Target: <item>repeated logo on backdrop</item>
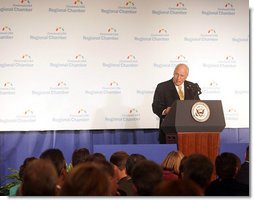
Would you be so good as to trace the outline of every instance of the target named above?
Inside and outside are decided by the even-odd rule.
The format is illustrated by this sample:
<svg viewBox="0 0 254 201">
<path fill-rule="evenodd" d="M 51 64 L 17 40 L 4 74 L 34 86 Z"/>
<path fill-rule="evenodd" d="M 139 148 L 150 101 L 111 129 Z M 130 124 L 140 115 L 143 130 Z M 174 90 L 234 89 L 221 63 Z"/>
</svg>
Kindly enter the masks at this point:
<svg viewBox="0 0 254 201">
<path fill-rule="evenodd" d="M 156 10 L 152 10 L 152 14 L 157 15 L 175 15 L 173 16 L 178 15 L 176 16 L 183 15 L 187 15 L 188 13 L 188 9 L 185 4 L 185 3 L 178 1 L 180 2 L 176 2 L 175 5 L 170 5 L 167 9 L 163 8 Z"/>
<path fill-rule="evenodd" d="M 34 67 L 34 61 L 30 55 L 25 53 L 26 54 L 23 54 L 17 58 L 12 61 L 8 62 L 0 62 L 0 68 L 29 68 Z"/>
<path fill-rule="evenodd" d="M 30 35 L 30 40 L 37 40 L 35 41 L 44 40 L 66 40 L 67 38 L 67 34 L 65 30 L 62 26 L 59 26 L 57 27 L 53 30 L 46 32 L 48 33 L 37 35 Z"/>
<path fill-rule="evenodd" d="M 102 88 L 96 89 L 87 89 L 85 90 L 85 94 L 92 95 L 92 96 L 95 95 L 120 95 L 122 92 L 121 88 L 118 82 L 114 80 L 112 81 L 106 85 L 101 87 Z"/>
<path fill-rule="evenodd" d="M 114 27 L 109 27 L 108 29 L 103 32 L 100 33 L 96 35 L 88 36 L 83 35 L 85 36 L 83 36 L 83 40 L 88 41 L 114 41 L 119 40 L 119 35 L 117 31 Z"/>
<path fill-rule="evenodd" d="M 202 90 L 201 99 L 222 100 L 227 127 L 249 127 L 249 15 L 248 0 L 237 1 L 233 0 L 224 1 L 218 0 L 175 0 L 171 1 L 159 0 L 154 1 L 140 0 L 112 0 L 104 1 L 70 0 L 60 0 L 56 1 L 48 0 L 39 1 L 35 0 L 5 0 L 0 2 L 0 97 L 1 105 L 5 106 L 4 110 L 0 115 L 0 130 L 10 130 L 93 129 L 159 128 L 159 119 L 152 111 L 151 106 L 155 89 L 158 83 L 169 79 L 173 74 L 175 66 L 180 63 L 186 63 L 190 68 L 189 80 L 198 84 Z M 103 111 L 98 118 L 98 108 Z M 33 105 L 22 105 L 29 102 Z M 18 100 L 29 100 L 28 102 Z"/>
<path fill-rule="evenodd" d="M 129 55 L 125 57 L 127 58 L 120 59 L 119 61 L 115 62 L 114 61 L 110 62 L 104 62 L 102 63 L 102 67 L 107 68 L 135 68 L 139 66 L 138 61 L 135 56 L 136 55 L 130 54 Z"/>
<path fill-rule="evenodd" d="M 124 14 L 126 15 L 137 14 L 137 9 L 135 5 L 135 2 L 130 0 L 126 0 L 128 1 L 119 1 L 121 2 L 120 5 L 114 8 L 107 8 L 105 7 L 101 9 L 101 13 L 108 14 Z M 111 4 L 106 4 L 107 6 Z"/>
<path fill-rule="evenodd" d="M 53 61 L 49 63 L 49 66 L 55 68 L 82 68 L 87 67 L 87 62 L 85 58 L 82 54 L 77 54 L 75 57 L 65 60 Z"/>
<path fill-rule="evenodd" d="M 31 12 L 33 11 L 33 7 L 32 3 L 28 0 L 16 0 L 14 1 L 13 2 L 15 3 L 10 3 L 10 5 L 4 6 L 2 7 L 0 4 L 0 13 L 2 12 L 6 12 L 23 13 Z M 7 3 L 11 2 L 12 2 L 13 1 L 7 1 L 9 2 Z"/>
<path fill-rule="evenodd" d="M 223 5 L 223 0 L 221 3 L 221 7 L 219 7 L 216 9 L 211 9 L 207 8 L 201 11 L 202 15 L 211 16 L 218 16 L 216 15 L 223 16 L 230 16 L 235 15 L 235 9 L 233 4 L 229 2 L 224 4 Z"/>
<path fill-rule="evenodd" d="M 71 0 L 69 1 L 68 2 L 68 3 L 60 7 L 49 7 L 48 10 L 49 13 L 59 14 L 68 13 L 85 13 L 86 11 L 85 1 L 81 0 Z"/>
</svg>

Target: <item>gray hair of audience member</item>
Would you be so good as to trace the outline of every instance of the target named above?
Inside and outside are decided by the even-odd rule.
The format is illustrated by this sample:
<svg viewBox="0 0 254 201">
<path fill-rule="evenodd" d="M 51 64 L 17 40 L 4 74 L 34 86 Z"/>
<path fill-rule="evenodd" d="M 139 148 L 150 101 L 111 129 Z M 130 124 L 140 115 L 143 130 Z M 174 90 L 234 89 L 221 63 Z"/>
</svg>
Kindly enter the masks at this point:
<svg viewBox="0 0 254 201">
<path fill-rule="evenodd" d="M 189 179 L 195 182 L 203 189 L 205 189 L 209 184 L 210 183 L 213 171 L 213 165 L 210 159 L 207 157 L 201 154 L 193 154 L 189 156 L 184 160 L 183 169 L 183 179 Z"/>
<path fill-rule="evenodd" d="M 127 175 L 131 177 L 133 169 L 137 163 L 143 160 L 146 160 L 146 157 L 144 155 L 140 154 L 131 154 L 128 158 L 125 165 L 126 167 L 126 171 Z"/>
<path fill-rule="evenodd" d="M 26 196 L 54 196 L 56 193 L 56 189 L 57 173 L 55 168 L 51 162 L 47 160 L 41 159 L 35 159 L 28 164 L 24 171 L 23 176 L 23 180 L 21 184 L 20 189 L 21 195 Z"/>
<path fill-rule="evenodd" d="M 154 189 L 163 179 L 163 173 L 162 169 L 158 164 L 153 161 L 147 160 L 143 160 L 139 162 L 135 165 L 135 166 L 132 173 L 132 180 L 137 190 L 137 194 L 141 196 L 148 196 L 153 194 Z"/>
</svg>

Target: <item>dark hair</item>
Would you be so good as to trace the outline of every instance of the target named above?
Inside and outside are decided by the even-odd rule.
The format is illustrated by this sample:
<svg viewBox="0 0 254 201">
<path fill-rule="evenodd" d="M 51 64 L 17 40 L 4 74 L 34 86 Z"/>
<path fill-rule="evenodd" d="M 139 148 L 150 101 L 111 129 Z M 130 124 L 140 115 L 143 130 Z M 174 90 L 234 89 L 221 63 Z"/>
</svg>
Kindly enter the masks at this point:
<svg viewBox="0 0 254 201">
<path fill-rule="evenodd" d="M 217 156 L 215 161 L 216 173 L 221 179 L 225 179 L 232 178 L 236 175 L 237 171 L 236 171 L 240 166 L 240 160 L 238 156 L 233 153 L 225 152 L 220 155 Z"/>
<path fill-rule="evenodd" d="M 193 154 L 184 159 L 183 168 L 183 179 L 189 179 L 197 183 L 201 188 L 205 189 L 210 182 L 213 170 L 213 165 L 210 159 L 207 157 L 201 154 Z"/>
<path fill-rule="evenodd" d="M 100 169 L 95 163 L 87 162 L 89 163 L 84 163 L 80 164 L 73 168 L 73 169 L 67 177 L 62 188 L 60 195 L 67 196 L 103 196 L 110 195 L 111 193 L 110 183 L 107 174 Z"/>
<path fill-rule="evenodd" d="M 133 182 L 137 189 L 138 195 L 143 196 L 152 195 L 155 187 L 163 180 L 163 175 L 162 168 L 156 163 L 152 161 L 148 160 L 143 160 L 139 162 L 138 162 L 134 168 L 132 174 L 132 178 Z"/>
<path fill-rule="evenodd" d="M 178 180 L 164 181 L 162 182 L 156 187 L 153 195 L 156 196 L 199 196 L 203 195 L 203 192 L 201 188 L 194 182 L 190 180 L 182 180 L 180 179 Z"/>
<path fill-rule="evenodd" d="M 46 159 L 51 161 L 55 167 L 57 172 L 58 176 L 60 176 L 62 168 L 66 168 L 66 164 L 65 159 L 61 150 L 59 149 L 49 149 L 45 151 L 40 155 L 41 160 L 42 159 Z"/>
<path fill-rule="evenodd" d="M 19 172 L 19 177 L 22 182 L 23 178 L 24 171 L 28 164 L 34 160 L 38 158 L 35 157 L 30 157 L 26 158 L 21 166 L 20 165 Z"/>
<path fill-rule="evenodd" d="M 126 167 L 126 171 L 127 175 L 131 176 L 132 174 L 133 169 L 138 162 L 144 160 L 146 160 L 146 157 L 144 155 L 140 154 L 131 154 L 128 158 L 125 165 Z"/>
<path fill-rule="evenodd" d="M 101 153 L 93 153 L 95 154 L 91 154 L 86 158 L 85 162 L 97 162 L 106 161 L 106 157 Z"/>
<path fill-rule="evenodd" d="M 123 170 L 125 167 L 126 162 L 129 156 L 129 154 L 123 151 L 118 151 L 114 153 L 113 153 L 110 158 L 110 162 L 116 166 L 121 170 Z"/>
<path fill-rule="evenodd" d="M 41 159 L 37 159 L 32 161 L 31 161 L 27 166 L 24 171 L 23 178 L 23 180 L 21 184 L 21 195 L 28 196 L 51 196 L 55 195 L 56 191 L 55 190 L 57 177 L 57 173 L 55 168 L 53 164 L 48 160 Z"/>
<path fill-rule="evenodd" d="M 74 150 L 73 154 L 72 155 L 72 165 L 73 167 L 80 163 L 85 162 L 86 158 L 88 157 L 90 153 L 88 149 L 86 148 L 82 148 Z"/>
</svg>

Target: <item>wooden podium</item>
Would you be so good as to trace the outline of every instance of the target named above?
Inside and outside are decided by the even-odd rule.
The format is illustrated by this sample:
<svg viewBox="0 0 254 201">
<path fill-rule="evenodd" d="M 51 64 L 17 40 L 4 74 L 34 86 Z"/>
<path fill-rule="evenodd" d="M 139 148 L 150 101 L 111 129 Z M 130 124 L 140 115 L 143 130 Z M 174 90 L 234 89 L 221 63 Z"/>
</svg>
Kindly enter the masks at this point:
<svg viewBox="0 0 254 201">
<path fill-rule="evenodd" d="M 222 104 L 220 100 L 185 100 L 183 101 L 177 100 L 173 105 L 168 115 L 166 116 L 161 124 L 161 128 L 164 132 L 166 136 L 166 143 L 169 144 L 176 143 L 178 150 L 182 151 L 185 156 L 187 156 L 193 153 L 198 153 L 203 154 L 210 158 L 214 164 L 216 156 L 219 154 L 220 142 L 220 133 L 225 127 L 225 122 Z"/>
</svg>

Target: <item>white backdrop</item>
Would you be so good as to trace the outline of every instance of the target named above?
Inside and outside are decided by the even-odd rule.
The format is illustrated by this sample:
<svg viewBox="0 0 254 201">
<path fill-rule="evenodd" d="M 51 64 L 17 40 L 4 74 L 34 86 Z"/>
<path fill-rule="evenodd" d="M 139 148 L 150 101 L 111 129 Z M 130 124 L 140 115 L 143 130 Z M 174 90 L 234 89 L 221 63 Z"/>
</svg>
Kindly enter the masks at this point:
<svg viewBox="0 0 254 201">
<path fill-rule="evenodd" d="M 247 0 L 185 0 L 181 1 L 167 0 L 132 0 L 128 1 L 116 0 L 43 0 L 0 0 L 0 131 L 43 130 L 65 130 L 151 128 L 158 128 L 158 119 L 151 109 L 154 91 L 157 84 L 171 78 L 176 64 L 181 63 L 186 63 L 190 69 L 188 80 L 198 83 L 202 90 L 201 99 L 206 100 L 222 100 L 223 107 L 226 120 L 226 127 L 231 128 L 249 127 L 249 5 Z"/>
</svg>

